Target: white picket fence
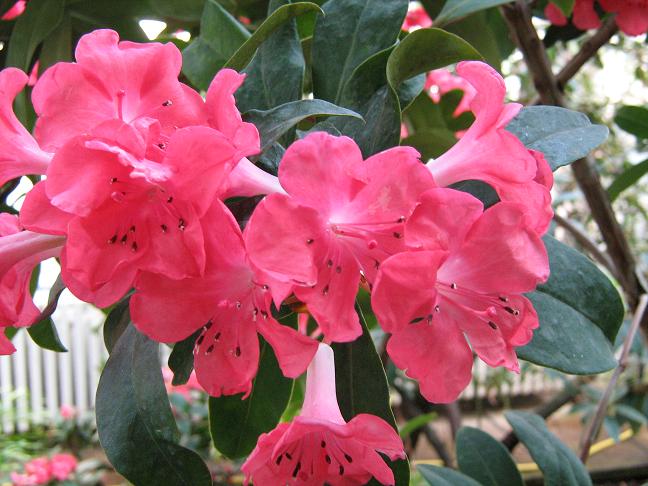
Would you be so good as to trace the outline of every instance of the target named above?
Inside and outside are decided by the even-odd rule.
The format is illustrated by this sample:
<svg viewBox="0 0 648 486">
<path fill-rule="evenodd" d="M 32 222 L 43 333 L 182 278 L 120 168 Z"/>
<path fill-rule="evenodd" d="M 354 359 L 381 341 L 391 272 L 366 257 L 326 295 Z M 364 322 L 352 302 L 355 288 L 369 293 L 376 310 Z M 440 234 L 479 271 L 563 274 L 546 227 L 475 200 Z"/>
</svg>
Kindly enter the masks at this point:
<svg viewBox="0 0 648 486">
<path fill-rule="evenodd" d="M 7 433 L 27 430 L 31 424 L 55 422 L 60 416 L 60 407 L 65 406 L 74 407 L 79 418 L 93 409 L 95 394 L 102 367 L 108 356 L 103 341 L 101 325 L 105 317 L 99 310 L 77 300 L 66 289 L 61 297 L 59 305 L 53 317 L 63 343 L 68 349 L 68 353 L 57 353 L 43 349 L 35 345 L 24 329 L 17 334 L 13 342 L 18 351 L 10 356 L 0 356 L 0 429 Z M 557 388 L 561 385 L 551 380 L 541 370 L 537 369 L 520 375 L 511 375 L 511 381 L 500 386 L 501 393 L 510 396 L 527 395 Z M 489 392 L 486 387 L 488 377 L 497 372 L 479 361 L 474 372 L 480 384 L 476 387 L 471 385 L 464 393 L 462 398 L 485 397 Z M 47 300 L 47 290 L 57 274 L 57 268 L 44 268 L 40 283 L 43 288 L 37 292 L 35 299 L 42 304 Z"/>
</svg>

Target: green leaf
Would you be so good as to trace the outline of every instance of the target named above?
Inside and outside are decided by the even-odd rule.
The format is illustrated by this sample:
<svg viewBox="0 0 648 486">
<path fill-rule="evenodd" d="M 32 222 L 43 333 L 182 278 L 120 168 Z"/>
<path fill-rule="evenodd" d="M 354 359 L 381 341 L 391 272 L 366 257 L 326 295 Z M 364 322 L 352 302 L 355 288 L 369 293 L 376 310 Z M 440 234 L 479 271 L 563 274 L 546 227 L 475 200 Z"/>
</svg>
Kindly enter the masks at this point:
<svg viewBox="0 0 648 486">
<path fill-rule="evenodd" d="M 203 330 L 199 329 L 195 333 L 183 340 L 178 342 L 174 345 L 173 349 L 169 356 L 168 365 L 174 375 L 172 381 L 172 385 L 177 386 L 182 385 L 187 383 L 194 368 L 194 357 L 193 352 L 196 340 Z"/>
<path fill-rule="evenodd" d="M 602 125 L 593 125 L 584 114 L 563 108 L 550 106 L 529 106 L 522 109 L 519 113 L 507 126 L 507 130 L 517 136 L 527 148 L 542 151 L 553 170 L 573 162 L 588 155 L 591 151 L 605 141 L 609 133 L 608 128 Z"/>
<path fill-rule="evenodd" d="M 466 180 L 450 185 L 449 187 L 456 190 L 469 193 L 481 201 L 486 209 L 500 201 L 498 194 L 492 186 L 480 180 Z"/>
<path fill-rule="evenodd" d="M 509 452 L 503 445 L 488 434 L 478 429 L 470 427 L 462 427 L 458 432 L 456 438 L 456 452 L 460 471 L 474 479 L 484 486 L 523 486 L 523 482 L 516 465 Z"/>
<path fill-rule="evenodd" d="M 638 410 L 630 406 L 622 404 L 615 404 L 614 408 L 617 415 L 637 424 L 641 424 L 644 425 L 648 424 L 648 417 Z"/>
<path fill-rule="evenodd" d="M 529 451 L 533 459 L 544 474 L 544 485 L 549 486 L 583 486 L 593 484 L 586 469 L 572 450 L 564 444 L 553 434 L 548 430 L 542 417 L 528 412 L 517 412 L 509 411 L 504 414 L 517 436 Z"/>
<path fill-rule="evenodd" d="M 540 325 L 535 331 L 531 343 L 517 350 L 518 356 L 524 360 L 572 374 L 592 374 L 607 371 L 616 366 L 612 345 L 623 319 L 624 309 L 620 295 L 608 278 L 585 256 L 547 235 L 543 239 L 548 250 L 551 273 L 547 282 L 528 295 L 538 314 Z"/>
<path fill-rule="evenodd" d="M 130 324 L 115 345 L 101 376 L 97 391 L 96 410 L 98 434 L 102 446 L 110 462 L 119 473 L 134 484 L 168 484 L 192 486 L 212 486 L 210 471 L 197 453 L 176 444 L 179 435 L 166 393 L 159 363 L 158 344 L 140 333 Z"/>
<path fill-rule="evenodd" d="M 288 102 L 301 99 L 305 66 L 305 62 L 295 20 L 291 20 L 281 26 L 260 46 L 252 60 L 244 71 L 246 78 L 244 83 L 235 94 L 239 111 L 244 112 L 254 109 L 266 110 Z M 289 3 L 291 0 L 274 0 L 270 2 L 269 14 L 281 6 Z"/>
<path fill-rule="evenodd" d="M 51 318 L 51 316 L 57 308 L 59 298 L 61 294 L 66 287 L 62 280 L 60 274 L 50 289 L 48 303 L 37 319 L 35 324 L 27 328 L 28 333 L 34 342 L 40 347 L 57 352 L 67 352 L 66 348 L 61 341 L 54 323 Z"/>
<path fill-rule="evenodd" d="M 313 89 L 315 97 L 340 104 L 346 84 L 356 68 L 371 56 L 393 45 L 399 36 L 401 26 L 407 12 L 408 0 L 330 0 L 323 5 L 325 16 L 319 17 L 316 23 L 312 47 Z"/>
<path fill-rule="evenodd" d="M 261 44 L 274 32 L 287 22 L 296 17 L 309 12 L 318 12 L 323 13 L 321 8 L 317 4 L 310 2 L 298 2 L 281 6 L 276 10 L 261 24 L 250 38 L 244 43 L 239 48 L 226 63 L 224 67 L 231 68 L 239 71 L 245 68 L 253 57 Z"/>
<path fill-rule="evenodd" d="M 438 16 L 434 17 L 434 22 L 435 26 L 440 27 L 446 24 L 456 21 L 473 13 L 493 7 L 508 3 L 512 0 L 447 0 Z"/>
<path fill-rule="evenodd" d="M 648 139 L 648 108 L 637 106 L 623 106 L 618 110 L 614 120 L 617 125 L 625 131 L 635 136 L 640 139 Z"/>
<path fill-rule="evenodd" d="M 39 73 L 43 73 L 47 68 L 60 61 L 72 61 L 72 28 L 70 16 L 65 14 L 62 21 L 44 41 L 39 58 Z"/>
<path fill-rule="evenodd" d="M 253 123 L 257 128 L 261 136 L 263 150 L 271 145 L 275 142 L 285 133 L 301 121 L 309 117 L 330 116 L 339 116 L 352 117 L 362 121 L 362 116 L 348 109 L 340 107 L 326 101 L 320 100 L 300 100 L 287 103 L 266 111 L 252 110 L 245 114 L 246 121 Z"/>
<path fill-rule="evenodd" d="M 254 448 L 260 434 L 268 432 L 276 426 L 290 399 L 292 386 L 292 380 L 285 378 L 282 373 L 270 345 L 263 341 L 261 347 L 258 371 L 250 395 L 242 401 L 242 394 L 232 396 L 210 397 L 209 404 L 210 429 L 215 447 L 228 458 L 239 458 L 248 455 Z"/>
<path fill-rule="evenodd" d="M 449 468 L 425 465 L 419 465 L 417 468 L 425 480 L 432 486 L 481 486 L 480 484 L 468 476 Z"/>
<path fill-rule="evenodd" d="M 607 192 L 611 202 L 618 198 L 623 191 L 632 186 L 648 172 L 648 159 L 647 159 L 637 164 L 632 166 L 617 176 L 607 190 Z"/>
<path fill-rule="evenodd" d="M 417 149 L 421 154 L 422 160 L 427 160 L 438 157 L 451 148 L 457 141 L 454 132 L 444 128 L 432 128 L 420 131 L 402 140 L 401 145 L 411 146 Z"/>
<path fill-rule="evenodd" d="M 575 0 L 551 0 L 552 4 L 553 3 L 562 10 L 563 14 L 567 17 L 571 16 L 572 13 L 574 8 L 575 2 Z"/>
<path fill-rule="evenodd" d="M 406 438 L 415 431 L 425 426 L 430 422 L 436 419 L 439 415 L 435 412 L 431 412 L 429 413 L 421 414 L 409 420 L 401 427 L 400 426 L 399 434 L 402 438 Z"/>
<path fill-rule="evenodd" d="M 201 19 L 200 36 L 193 41 L 183 52 L 183 72 L 194 85 L 200 89 L 206 90 L 218 70 L 222 68 L 239 47 L 250 38 L 249 32 L 215 0 L 207 0 L 204 9 Z"/>
<path fill-rule="evenodd" d="M 474 59 L 479 60 L 483 59 L 480 53 L 468 43 L 458 36 L 436 28 L 418 29 L 407 36 L 394 48 L 387 62 L 387 79 L 392 88 L 396 89 L 404 81 L 416 75 L 453 64 L 463 60 Z"/>
<path fill-rule="evenodd" d="M 174 20 L 179 20 L 187 22 L 197 22 L 200 18 L 204 8 L 205 0 L 146 0 L 150 10 L 161 17 L 170 18 Z"/>
<path fill-rule="evenodd" d="M 335 356 L 335 364 L 337 397 L 343 417 L 348 421 L 358 414 L 367 413 L 380 417 L 397 430 L 393 413 L 390 406 L 388 384 L 382 363 L 373 343 L 360 307 L 356 303 L 356 307 L 364 333 L 352 343 L 336 343 L 332 344 Z M 409 465 L 407 460 L 398 460 L 393 462 L 387 461 L 394 473 L 396 486 L 409 486 Z M 379 484 L 373 480 L 369 485 Z"/>
<path fill-rule="evenodd" d="M 130 323 L 129 302 L 131 297 L 127 297 L 119 302 L 111 309 L 106 318 L 103 327 L 103 334 L 105 346 L 109 353 L 111 353 L 115 345 L 123 333 L 128 327 Z"/>
</svg>

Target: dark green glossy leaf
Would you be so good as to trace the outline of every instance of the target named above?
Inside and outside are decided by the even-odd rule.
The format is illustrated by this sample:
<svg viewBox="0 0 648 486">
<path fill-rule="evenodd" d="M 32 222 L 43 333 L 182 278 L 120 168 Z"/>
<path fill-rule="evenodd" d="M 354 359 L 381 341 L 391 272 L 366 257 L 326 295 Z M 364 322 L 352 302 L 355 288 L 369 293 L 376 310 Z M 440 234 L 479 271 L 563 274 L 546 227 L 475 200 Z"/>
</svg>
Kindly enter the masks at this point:
<svg viewBox="0 0 648 486">
<path fill-rule="evenodd" d="M 403 140 L 400 144 L 415 147 L 421 154 L 422 160 L 427 160 L 438 157 L 451 148 L 457 141 L 454 132 L 444 128 L 431 128 L 425 130 L 419 131 Z"/>
<path fill-rule="evenodd" d="M 432 486 L 481 486 L 480 484 L 468 476 L 449 468 L 424 465 L 417 466 L 419 471 L 428 484 Z"/>
<path fill-rule="evenodd" d="M 319 17 L 316 23 L 312 47 L 313 89 L 315 97 L 340 104 L 346 84 L 356 68 L 371 56 L 393 45 L 397 39 L 408 7 L 408 0 L 330 0 L 323 5 L 325 16 Z"/>
<path fill-rule="evenodd" d="M 456 21 L 473 13 L 493 7 L 508 3 L 512 0 L 447 0 L 439 14 L 434 19 L 435 26 L 440 27 L 446 24 Z"/>
<path fill-rule="evenodd" d="M 387 80 L 395 90 L 404 81 L 416 75 L 446 66 L 464 60 L 472 59 L 481 60 L 482 56 L 469 44 L 458 36 L 436 28 L 418 29 L 406 37 L 396 46 L 390 55 L 387 64 Z"/>
<path fill-rule="evenodd" d="M 72 27 L 71 20 L 68 14 L 65 14 L 62 20 L 50 35 L 44 40 L 39 59 L 39 73 L 43 73 L 47 68 L 60 61 L 72 61 Z"/>
<path fill-rule="evenodd" d="M 129 303 L 130 298 L 127 297 L 116 304 L 110 311 L 107 316 L 103 326 L 103 334 L 105 346 L 109 353 L 111 353 L 115 345 L 123 333 L 127 328 L 130 322 Z"/>
<path fill-rule="evenodd" d="M 351 343 L 336 343 L 332 344 L 335 356 L 336 381 L 337 397 L 343 417 L 348 421 L 360 413 L 366 413 L 378 416 L 388 422 L 397 431 L 396 424 L 389 400 L 389 390 L 386 377 L 382 363 L 373 343 L 361 309 L 356 305 L 363 331 L 362 335 Z M 397 486 L 409 486 L 409 463 L 405 460 L 397 460 L 389 463 L 394 473 Z M 369 484 L 379 484 L 373 480 Z"/>
<path fill-rule="evenodd" d="M 101 376 L 97 391 L 96 410 L 98 434 L 102 446 L 108 458 L 117 471 L 132 483 L 140 485 L 167 484 L 193 486 L 212 486 L 210 471 L 197 453 L 176 444 L 179 435 L 166 393 L 159 363 L 158 345 L 140 333 L 130 324 L 115 345 Z"/>
<path fill-rule="evenodd" d="M 174 20 L 179 20 L 183 21 L 196 22 L 200 19 L 204 8 L 205 0 L 147 0 L 150 10 L 156 14 L 164 18 L 170 18 Z"/>
<path fill-rule="evenodd" d="M 516 412 L 510 411 L 505 413 L 506 418 L 520 440 L 525 446 L 543 473 L 545 486 L 590 486 L 592 482 L 585 467 L 571 449 L 564 444 L 553 434 L 548 430 L 542 417 L 528 412 Z"/>
<path fill-rule="evenodd" d="M 282 374 L 272 349 L 266 342 L 262 342 L 261 347 L 258 371 L 250 395 L 242 401 L 242 394 L 232 396 L 210 397 L 209 404 L 210 427 L 214 445 L 221 453 L 230 458 L 238 458 L 246 456 L 253 450 L 261 433 L 268 432 L 276 426 L 284 411 L 290 399 L 292 386 L 292 380 L 285 378 Z"/>
<path fill-rule="evenodd" d="M 237 106 L 242 113 L 253 109 L 266 110 L 288 102 L 301 99 L 305 66 L 305 62 L 295 20 L 290 20 L 282 25 L 260 46 L 251 62 L 245 69 L 246 78 L 244 83 L 236 93 Z M 291 0 L 273 0 L 269 7 L 270 13 L 274 11 L 281 6 L 289 4 Z"/>
<path fill-rule="evenodd" d="M 195 333 L 183 340 L 178 342 L 174 345 L 173 349 L 169 356 L 168 365 L 174 375 L 172 381 L 172 385 L 177 386 L 182 385 L 187 383 L 194 368 L 194 357 L 193 353 L 195 342 L 203 330 L 199 329 Z"/>
<path fill-rule="evenodd" d="M 620 127 L 627 132 L 641 139 L 648 139 L 648 108 L 637 106 L 623 106 L 618 110 L 614 120 L 617 124 Z"/>
<path fill-rule="evenodd" d="M 507 130 L 516 135 L 527 148 L 542 151 L 553 170 L 573 162 L 587 155 L 607 138 L 609 131 L 605 126 L 592 124 L 584 114 L 563 108 L 550 106 L 529 106 L 522 109 L 519 113 L 507 126 Z"/>
<path fill-rule="evenodd" d="M 200 36 L 193 41 L 183 52 L 183 72 L 192 83 L 200 89 L 206 90 L 218 70 L 223 67 L 240 46 L 250 38 L 249 32 L 229 13 L 218 3 L 214 0 L 207 0 L 202 14 L 200 28 Z"/>
<path fill-rule="evenodd" d="M 67 352 L 66 348 L 61 341 L 54 323 L 51 318 L 51 316 L 57 308 L 59 298 L 61 294 L 66 287 L 59 275 L 55 282 L 50 290 L 48 303 L 36 320 L 37 323 L 27 328 L 29 334 L 33 341 L 42 348 L 51 350 L 57 352 Z"/>
<path fill-rule="evenodd" d="M 261 136 L 262 144 L 262 150 L 266 148 L 276 141 L 285 133 L 301 121 L 309 117 L 324 116 L 342 116 L 351 117 L 362 120 L 362 116 L 348 109 L 340 107 L 328 102 L 321 100 L 300 100 L 287 103 L 266 111 L 253 110 L 246 113 L 245 120 L 255 124 Z"/>
<path fill-rule="evenodd" d="M 467 180 L 456 183 L 449 186 L 450 188 L 469 193 L 481 201 L 486 209 L 500 201 L 498 194 L 493 187 L 483 181 L 475 180 Z"/>
<path fill-rule="evenodd" d="M 244 69 L 251 60 L 262 43 L 274 32 L 287 22 L 300 15 L 310 12 L 322 12 L 321 8 L 316 4 L 311 2 L 298 2 L 284 5 L 275 10 L 257 29 L 254 33 L 231 57 L 226 63 L 224 67 L 240 70 Z"/>
<path fill-rule="evenodd" d="M 648 159 L 647 159 L 635 165 L 634 165 L 627 169 L 618 176 L 614 180 L 607 190 L 611 203 L 625 190 L 633 185 L 648 172 Z"/>
<path fill-rule="evenodd" d="M 460 471 L 474 479 L 484 486 L 523 486 L 523 482 L 516 465 L 508 450 L 498 441 L 485 432 L 471 427 L 463 427 L 458 432 L 456 438 L 456 445 L 457 459 Z"/>
<path fill-rule="evenodd" d="M 523 359 L 572 374 L 590 374 L 603 372 L 616 367 L 612 345 L 624 317 L 624 307 L 618 292 L 608 278 L 586 256 L 546 235 L 544 239 L 550 259 L 551 274 L 548 281 L 534 292 L 528 295 L 537 311 L 540 323 L 530 344 L 518 349 L 518 356 Z"/>
</svg>

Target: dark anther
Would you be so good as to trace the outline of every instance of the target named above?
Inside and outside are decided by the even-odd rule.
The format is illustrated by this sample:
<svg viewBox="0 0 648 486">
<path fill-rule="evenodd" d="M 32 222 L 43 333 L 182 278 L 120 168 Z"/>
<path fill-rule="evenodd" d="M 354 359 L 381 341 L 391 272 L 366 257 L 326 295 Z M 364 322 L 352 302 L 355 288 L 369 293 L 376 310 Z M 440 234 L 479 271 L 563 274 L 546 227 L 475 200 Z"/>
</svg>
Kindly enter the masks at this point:
<svg viewBox="0 0 648 486">
<path fill-rule="evenodd" d="M 264 284 L 263 286 L 262 284 L 262 289 L 264 290 L 268 290 L 269 288 L 269 286 Z"/>
<path fill-rule="evenodd" d="M 117 239 L 117 235 L 115 234 L 113 237 L 108 240 L 109 245 L 110 244 L 114 244 L 115 243 Z"/>
<path fill-rule="evenodd" d="M 127 234 L 124 234 L 122 238 L 120 240 L 121 244 L 124 245 L 126 244 L 128 238 Z"/>
<path fill-rule="evenodd" d="M 158 143 L 157 146 L 161 149 L 163 150 L 166 149 L 166 144 L 164 143 Z"/>
<path fill-rule="evenodd" d="M 508 306 L 506 306 L 505 309 L 507 312 L 513 315 L 517 316 L 519 315 L 519 311 Z"/>
<path fill-rule="evenodd" d="M 433 318 L 433 314 L 429 314 L 427 317 L 427 321 L 429 325 L 432 322 Z"/>
<path fill-rule="evenodd" d="M 339 475 L 344 475 L 344 468 L 341 464 L 339 467 Z"/>
<path fill-rule="evenodd" d="M 285 455 L 286 456 L 288 460 L 292 460 L 292 457 L 290 453 L 286 452 Z"/>
<path fill-rule="evenodd" d="M 451 289 L 457 289 L 457 284 L 455 283 L 451 283 L 450 285 Z"/>
<path fill-rule="evenodd" d="M 237 346 L 235 350 L 235 355 L 236 357 L 240 357 L 241 355 L 241 350 L 239 346 Z"/>
<path fill-rule="evenodd" d="M 494 322 L 490 321 L 488 321 L 488 324 L 492 329 L 497 330 L 498 328 L 498 327 Z"/>
<path fill-rule="evenodd" d="M 329 454 L 325 455 L 325 459 L 328 464 L 331 464 L 331 459 L 329 455 L 327 455 Z"/>
<path fill-rule="evenodd" d="M 162 103 L 162 106 L 167 107 L 172 105 L 173 104 L 171 100 L 167 100 Z"/>
<path fill-rule="evenodd" d="M 136 242 L 133 242 L 131 246 L 132 251 L 135 252 L 138 250 L 138 246 Z"/>
<path fill-rule="evenodd" d="M 301 468 L 301 463 L 299 462 L 298 461 L 293 471 L 292 475 L 295 479 L 296 478 Z"/>
<path fill-rule="evenodd" d="M 333 262 L 330 258 L 327 262 L 327 265 L 330 269 L 333 265 Z"/>
<path fill-rule="evenodd" d="M 110 180 L 111 185 L 112 184 L 116 182 L 117 182 L 118 179 L 116 177 L 112 177 Z"/>
<path fill-rule="evenodd" d="M 254 308 L 253 312 L 253 316 L 256 316 L 257 315 L 259 311 L 258 308 Z"/>
<path fill-rule="evenodd" d="M 214 345 L 212 344 L 207 348 L 206 353 L 206 354 L 210 354 L 213 350 L 214 349 Z"/>
<path fill-rule="evenodd" d="M 172 203 L 173 201 L 173 196 L 169 196 L 167 200 L 168 203 Z"/>
<path fill-rule="evenodd" d="M 133 233 L 136 231 L 136 227 L 134 225 L 130 227 L 129 230 L 132 234 Z"/>
<path fill-rule="evenodd" d="M 440 310 L 441 310 L 439 305 L 435 305 L 434 309 L 436 312 L 440 312 Z"/>
<path fill-rule="evenodd" d="M 214 336 L 214 341 L 218 341 L 220 339 L 221 333 L 222 332 L 217 332 Z"/>
<path fill-rule="evenodd" d="M 499 300 L 503 302 L 508 302 L 508 298 L 503 296 L 501 296 L 500 295 Z"/>
<path fill-rule="evenodd" d="M 167 225 L 163 224 L 160 225 L 160 226 L 163 233 L 166 233 L 168 229 Z"/>
<path fill-rule="evenodd" d="M 267 319 L 268 315 L 268 312 L 267 312 L 263 310 L 259 312 L 261 313 L 261 314 L 264 319 Z"/>
<path fill-rule="evenodd" d="M 236 308 L 239 309 L 240 309 L 242 304 L 240 303 L 242 302 L 237 301 L 235 304 Z"/>
<path fill-rule="evenodd" d="M 344 456 L 347 461 L 347 462 L 352 463 L 353 461 L 352 457 L 350 455 L 346 454 L 344 454 Z"/>
<path fill-rule="evenodd" d="M 341 266 L 337 266 L 336 269 L 336 273 L 340 274 L 342 271 L 342 270 Z"/>
<path fill-rule="evenodd" d="M 324 295 L 328 295 L 329 291 L 329 286 L 327 285 L 323 288 L 322 293 Z"/>
<path fill-rule="evenodd" d="M 378 270 L 380 266 L 380 262 L 378 260 L 374 260 L 374 267 L 377 271 Z"/>
<path fill-rule="evenodd" d="M 313 243 L 315 241 L 312 239 L 308 239 L 307 238 L 306 243 L 309 245 Z"/>
<path fill-rule="evenodd" d="M 405 222 L 406 219 L 405 216 L 401 216 L 397 221 L 397 223 L 401 223 Z"/>
<path fill-rule="evenodd" d="M 198 338 L 196 342 L 198 344 L 196 345 L 201 345 L 204 339 L 205 335 L 203 334 L 201 334 Z"/>
<path fill-rule="evenodd" d="M 321 442 L 321 447 L 324 448 L 326 447 L 326 443 L 323 439 Z"/>
<path fill-rule="evenodd" d="M 212 327 L 213 323 L 212 319 L 208 320 L 204 327 L 206 331 Z"/>
<path fill-rule="evenodd" d="M 394 237 L 398 239 L 402 238 L 402 234 L 398 232 L 394 232 L 393 235 Z"/>
<path fill-rule="evenodd" d="M 186 227 L 186 223 L 184 219 L 180 218 L 178 222 L 178 228 L 182 231 L 184 231 Z"/>
<path fill-rule="evenodd" d="M 276 460 L 276 465 L 280 465 L 281 461 L 283 457 L 283 455 L 279 455 Z"/>
</svg>

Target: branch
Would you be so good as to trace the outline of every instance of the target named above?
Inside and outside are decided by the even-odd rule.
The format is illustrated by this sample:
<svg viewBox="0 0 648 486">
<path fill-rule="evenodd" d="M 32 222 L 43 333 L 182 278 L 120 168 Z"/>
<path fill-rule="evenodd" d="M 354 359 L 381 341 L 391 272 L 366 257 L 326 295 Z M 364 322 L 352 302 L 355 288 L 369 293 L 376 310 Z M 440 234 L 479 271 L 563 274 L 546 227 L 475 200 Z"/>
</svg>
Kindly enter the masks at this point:
<svg viewBox="0 0 648 486">
<path fill-rule="evenodd" d="M 611 259 L 614 263 L 620 284 L 624 290 L 631 308 L 636 307 L 639 296 L 643 291 L 635 272 L 635 261 L 622 229 L 616 218 L 606 192 L 600 183 L 598 175 L 589 157 L 574 162 L 572 169 L 576 180 L 587 201 L 593 217 L 599 228 Z M 542 103 L 548 105 L 565 106 L 566 103 L 558 82 L 552 71 L 549 59 L 542 43 L 531 21 L 531 12 L 523 0 L 517 0 L 514 4 L 502 7 L 502 11 L 517 44 L 523 55 Z"/>
<path fill-rule="evenodd" d="M 587 462 L 592 444 L 597 436 L 602 423 L 606 415 L 608 404 L 620 376 L 626 369 L 628 362 L 628 357 L 632 343 L 639 327 L 645 316 L 646 309 L 648 305 L 648 294 L 642 294 L 632 322 L 624 341 L 622 351 L 618 363 L 602 397 L 597 406 L 595 414 L 588 427 L 580 456 L 583 463 Z"/>
</svg>

